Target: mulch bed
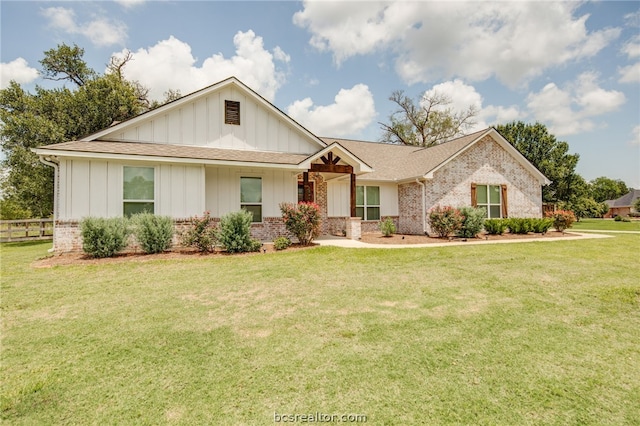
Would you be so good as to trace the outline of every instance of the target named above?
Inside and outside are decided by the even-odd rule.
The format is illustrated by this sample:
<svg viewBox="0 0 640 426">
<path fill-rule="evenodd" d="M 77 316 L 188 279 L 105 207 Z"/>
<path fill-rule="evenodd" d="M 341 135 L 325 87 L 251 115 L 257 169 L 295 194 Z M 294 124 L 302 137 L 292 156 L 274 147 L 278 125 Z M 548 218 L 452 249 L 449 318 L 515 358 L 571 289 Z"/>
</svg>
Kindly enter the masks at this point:
<svg viewBox="0 0 640 426">
<path fill-rule="evenodd" d="M 47 268 L 55 266 L 68 265 L 93 265 L 132 262 L 146 262 L 154 260 L 176 260 L 210 258 L 217 258 L 229 256 L 254 256 L 269 253 L 277 252 L 272 243 L 265 243 L 260 252 L 242 253 L 228 253 L 222 250 L 218 250 L 212 253 L 201 253 L 193 249 L 181 247 L 174 248 L 170 251 L 156 254 L 148 254 L 138 251 L 126 251 L 109 258 L 93 258 L 81 252 L 75 252 L 55 253 L 43 258 L 36 260 L 31 265 L 36 268 Z M 308 249 L 316 246 L 316 244 L 305 246 L 297 244 L 293 244 L 283 252 Z"/>
<path fill-rule="evenodd" d="M 175 260 L 201 258 L 215 258 L 227 256 L 253 256 L 277 252 L 272 243 L 265 243 L 260 252 L 232 254 L 220 250 L 213 253 L 201 253 L 189 248 L 177 247 L 171 251 L 157 254 L 145 254 L 139 251 L 135 252 L 124 252 L 110 258 L 92 258 L 81 252 L 56 253 L 33 262 L 32 266 L 36 268 L 46 268 L 65 265 L 92 265 L 131 262 L 146 262 L 154 260 Z M 539 234 L 532 234 L 520 235 L 506 233 L 502 235 L 480 235 L 476 238 L 463 239 L 454 237 L 446 239 L 417 235 L 411 235 L 395 234 L 389 237 L 385 237 L 380 233 L 363 233 L 361 242 L 376 244 L 424 244 L 450 242 L 487 240 L 492 241 L 514 239 L 542 239 L 575 236 L 574 234 L 551 231 L 543 235 Z M 304 250 L 318 246 L 316 244 L 302 246 L 298 244 L 293 244 L 283 252 L 288 252 L 296 250 Z"/>
<path fill-rule="evenodd" d="M 395 234 L 389 237 L 385 237 L 380 233 L 363 233 L 361 240 L 362 242 L 376 244 L 423 244 L 468 241 L 480 241 L 484 240 L 493 241 L 519 239 L 536 239 L 559 238 L 572 236 L 576 236 L 575 234 L 550 231 L 545 234 L 514 234 L 506 233 L 502 235 L 497 235 L 479 234 L 478 237 L 465 239 L 456 237 L 446 238 L 438 238 L 421 235 L 411 235 Z"/>
</svg>

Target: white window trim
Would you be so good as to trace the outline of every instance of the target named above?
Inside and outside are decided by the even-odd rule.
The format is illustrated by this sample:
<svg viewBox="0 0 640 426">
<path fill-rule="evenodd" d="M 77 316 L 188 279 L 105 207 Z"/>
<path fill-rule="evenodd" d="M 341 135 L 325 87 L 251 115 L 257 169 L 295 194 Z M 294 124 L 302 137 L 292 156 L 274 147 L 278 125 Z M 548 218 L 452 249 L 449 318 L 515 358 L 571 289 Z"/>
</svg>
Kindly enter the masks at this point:
<svg viewBox="0 0 640 426">
<path fill-rule="evenodd" d="M 382 216 L 381 204 L 373 205 L 369 205 L 367 202 L 367 187 L 378 187 L 378 194 L 381 199 L 381 191 L 379 185 L 356 185 L 363 188 L 363 196 L 364 204 L 360 205 L 356 203 L 356 208 L 363 207 L 363 216 L 362 221 L 369 221 L 374 222 L 379 221 Z M 380 219 L 367 219 L 367 207 L 376 207 L 380 209 L 380 214 L 379 212 Z"/>
<path fill-rule="evenodd" d="M 157 184 L 156 186 L 157 179 L 157 171 L 156 167 L 152 166 L 143 165 L 139 166 L 131 165 L 122 165 L 122 204 L 121 202 L 122 209 L 122 215 L 125 215 L 124 210 L 125 203 L 153 203 L 153 214 L 157 214 L 156 213 Z M 153 194 L 153 199 L 125 199 L 124 193 L 125 173 L 124 174 L 125 168 L 148 168 L 153 169 L 154 189 Z"/>
<path fill-rule="evenodd" d="M 502 188 L 500 184 L 476 184 L 476 195 L 477 193 L 477 187 L 485 187 L 487 190 L 487 204 L 482 204 L 476 201 L 477 207 L 480 208 L 485 208 L 487 212 L 487 218 L 491 219 L 495 219 L 502 218 Z M 495 186 L 499 189 L 498 194 L 500 199 L 498 203 L 490 203 L 490 187 Z M 498 217 L 490 217 L 490 206 L 498 206 L 500 213 Z"/>
<path fill-rule="evenodd" d="M 252 222 L 250 223 L 260 224 L 264 222 L 264 185 L 263 187 L 264 180 L 263 176 L 250 174 L 241 174 L 238 180 L 239 190 L 238 194 L 240 201 L 240 209 L 241 211 L 244 205 L 251 206 L 261 206 L 261 216 L 259 222 Z M 261 183 L 261 199 L 262 201 L 258 203 L 254 202 L 250 203 L 242 203 L 242 186 L 241 182 L 243 178 L 255 178 L 260 179 Z"/>
</svg>

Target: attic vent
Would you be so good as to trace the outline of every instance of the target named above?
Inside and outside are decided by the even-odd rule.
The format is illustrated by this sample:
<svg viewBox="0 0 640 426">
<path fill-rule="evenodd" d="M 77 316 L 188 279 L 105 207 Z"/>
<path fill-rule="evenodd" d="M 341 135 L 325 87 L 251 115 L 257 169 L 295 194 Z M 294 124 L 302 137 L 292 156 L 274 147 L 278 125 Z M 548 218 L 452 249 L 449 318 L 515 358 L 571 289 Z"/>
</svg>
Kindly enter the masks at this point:
<svg viewBox="0 0 640 426">
<path fill-rule="evenodd" d="M 240 101 L 235 101 L 225 100 L 225 124 L 240 125 Z"/>
</svg>

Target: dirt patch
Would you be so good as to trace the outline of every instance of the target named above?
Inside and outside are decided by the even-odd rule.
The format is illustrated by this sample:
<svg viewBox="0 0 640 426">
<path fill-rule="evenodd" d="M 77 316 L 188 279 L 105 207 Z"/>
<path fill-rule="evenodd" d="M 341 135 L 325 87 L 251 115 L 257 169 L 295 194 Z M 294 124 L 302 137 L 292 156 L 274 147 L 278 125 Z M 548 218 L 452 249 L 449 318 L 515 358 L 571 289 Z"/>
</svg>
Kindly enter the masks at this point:
<svg viewBox="0 0 640 426">
<path fill-rule="evenodd" d="M 48 268 L 56 266 L 71 265 L 95 265 L 130 262 L 147 262 L 157 260 L 179 260 L 209 258 L 217 258 L 229 256 L 250 256 L 263 255 L 269 253 L 278 253 L 309 249 L 318 245 L 302 246 L 298 244 L 293 244 L 285 250 L 281 251 L 276 251 L 272 243 L 265 243 L 259 252 L 231 254 L 221 250 L 211 253 L 201 253 L 192 249 L 179 247 L 167 252 L 155 254 L 146 254 L 140 251 L 134 252 L 123 252 L 109 258 L 93 258 L 81 252 L 56 253 L 33 262 L 32 266 L 36 268 Z"/>
<path fill-rule="evenodd" d="M 569 233 L 563 233 L 555 231 L 550 231 L 544 234 L 514 234 L 506 233 L 502 235 L 494 235 L 480 234 L 475 238 L 461 238 L 457 237 L 441 238 L 430 237 L 423 235 L 413 235 L 395 234 L 385 238 L 380 232 L 372 233 L 363 233 L 360 241 L 373 244 L 424 244 L 450 242 L 475 241 L 482 241 L 486 240 L 491 241 L 522 239 L 543 239 L 554 238 L 573 237 L 577 235 Z"/>
</svg>

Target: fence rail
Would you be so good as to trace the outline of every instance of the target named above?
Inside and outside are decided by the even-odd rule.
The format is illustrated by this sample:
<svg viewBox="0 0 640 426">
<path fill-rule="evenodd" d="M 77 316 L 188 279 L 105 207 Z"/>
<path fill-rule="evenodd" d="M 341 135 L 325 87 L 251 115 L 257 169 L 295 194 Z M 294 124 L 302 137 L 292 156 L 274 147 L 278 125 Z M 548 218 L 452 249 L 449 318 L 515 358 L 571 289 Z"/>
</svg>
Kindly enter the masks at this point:
<svg viewBox="0 0 640 426">
<path fill-rule="evenodd" d="M 24 220 L 0 220 L 0 242 L 11 242 L 35 240 L 44 240 L 53 238 L 53 219 L 26 219 Z"/>
</svg>

